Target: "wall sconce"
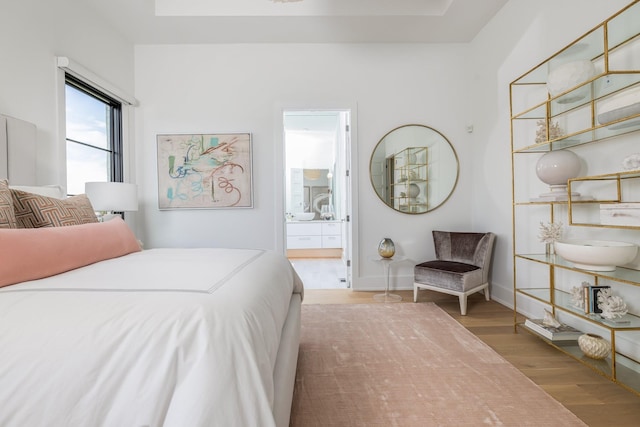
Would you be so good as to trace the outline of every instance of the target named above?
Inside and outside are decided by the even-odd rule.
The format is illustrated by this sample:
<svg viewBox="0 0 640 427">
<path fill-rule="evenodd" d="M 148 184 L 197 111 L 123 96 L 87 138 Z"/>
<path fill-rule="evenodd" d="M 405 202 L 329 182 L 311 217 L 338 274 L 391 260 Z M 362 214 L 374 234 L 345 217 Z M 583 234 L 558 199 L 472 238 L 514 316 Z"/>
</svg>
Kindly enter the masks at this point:
<svg viewBox="0 0 640 427">
<path fill-rule="evenodd" d="M 114 212 L 137 211 L 138 209 L 137 188 L 136 184 L 118 182 L 85 182 L 85 192 L 95 210 L 100 213 L 99 217 L 99 221 L 103 222 L 111 219 L 115 216 Z"/>
</svg>

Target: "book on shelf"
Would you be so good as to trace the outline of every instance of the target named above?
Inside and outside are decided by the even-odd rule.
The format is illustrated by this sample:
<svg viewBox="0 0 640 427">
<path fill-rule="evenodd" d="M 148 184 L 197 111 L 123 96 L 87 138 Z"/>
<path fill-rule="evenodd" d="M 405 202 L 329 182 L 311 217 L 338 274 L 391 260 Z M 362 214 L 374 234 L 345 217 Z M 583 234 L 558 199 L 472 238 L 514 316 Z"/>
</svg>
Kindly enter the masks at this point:
<svg viewBox="0 0 640 427">
<path fill-rule="evenodd" d="M 543 319 L 527 319 L 525 322 L 525 326 L 534 332 L 552 341 L 568 341 L 577 340 L 579 336 L 584 333 L 566 324 L 562 324 L 558 327 L 554 327 L 543 324 Z"/>
<path fill-rule="evenodd" d="M 602 313 L 602 310 L 598 306 L 598 302 L 597 298 L 599 293 L 604 289 L 610 288 L 610 286 L 588 286 L 584 287 L 585 296 L 584 298 L 585 302 L 584 306 L 586 314 L 591 313 Z"/>
</svg>

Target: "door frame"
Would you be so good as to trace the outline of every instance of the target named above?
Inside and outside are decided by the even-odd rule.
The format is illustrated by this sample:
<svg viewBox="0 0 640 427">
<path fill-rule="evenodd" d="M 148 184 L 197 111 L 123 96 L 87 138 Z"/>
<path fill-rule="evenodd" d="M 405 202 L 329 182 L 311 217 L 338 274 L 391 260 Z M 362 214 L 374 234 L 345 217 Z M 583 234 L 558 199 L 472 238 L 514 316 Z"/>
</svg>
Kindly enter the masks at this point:
<svg viewBox="0 0 640 427">
<path fill-rule="evenodd" d="M 349 175 L 345 181 L 349 189 L 348 202 L 345 208 L 350 219 L 346 223 L 344 239 L 348 239 L 348 258 L 350 262 L 347 268 L 347 285 L 349 289 L 357 288 L 358 268 L 358 226 L 357 222 L 358 214 L 358 204 L 357 200 L 358 188 L 358 165 L 356 125 L 356 104 L 339 107 L 297 107 L 280 106 L 276 108 L 274 119 L 274 135 L 275 161 L 274 188 L 282 189 L 275 198 L 275 218 L 274 225 L 276 245 L 277 250 L 286 256 L 286 233 L 285 202 L 286 186 L 284 174 L 285 162 L 284 113 L 292 111 L 325 111 L 348 112 L 350 120 L 349 127 L 345 161 Z"/>
</svg>

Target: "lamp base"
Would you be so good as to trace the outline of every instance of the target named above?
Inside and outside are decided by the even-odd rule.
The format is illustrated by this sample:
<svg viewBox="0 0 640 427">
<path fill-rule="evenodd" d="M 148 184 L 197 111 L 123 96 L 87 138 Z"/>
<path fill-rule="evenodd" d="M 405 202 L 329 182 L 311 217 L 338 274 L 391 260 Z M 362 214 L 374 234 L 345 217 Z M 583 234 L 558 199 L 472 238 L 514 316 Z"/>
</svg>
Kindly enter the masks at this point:
<svg viewBox="0 0 640 427">
<path fill-rule="evenodd" d="M 97 214 L 98 221 L 101 222 L 106 222 L 115 218 L 118 217 L 122 218 L 122 215 L 115 213 L 101 212 Z"/>
</svg>

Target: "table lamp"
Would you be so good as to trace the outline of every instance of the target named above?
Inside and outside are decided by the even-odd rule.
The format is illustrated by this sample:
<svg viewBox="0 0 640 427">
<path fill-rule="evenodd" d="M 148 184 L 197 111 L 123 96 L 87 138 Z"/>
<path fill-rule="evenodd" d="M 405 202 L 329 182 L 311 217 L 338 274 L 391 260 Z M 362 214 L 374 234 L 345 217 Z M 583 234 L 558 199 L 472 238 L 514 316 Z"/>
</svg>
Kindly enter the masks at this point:
<svg viewBox="0 0 640 427">
<path fill-rule="evenodd" d="M 85 192 L 91 203 L 95 211 L 101 213 L 98 217 L 99 221 L 103 222 L 111 219 L 117 215 L 113 212 L 138 211 L 137 188 L 136 184 L 117 182 L 85 182 Z"/>
</svg>

